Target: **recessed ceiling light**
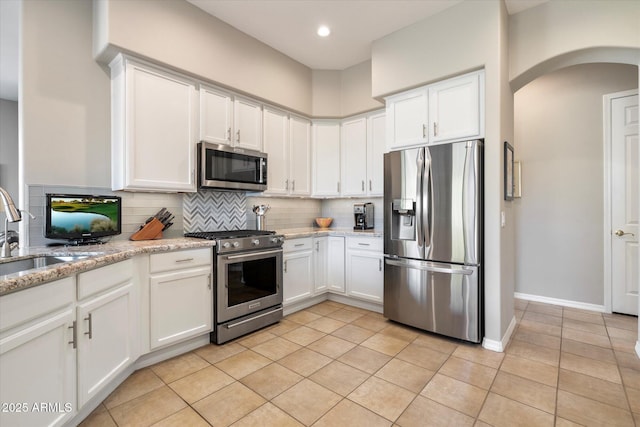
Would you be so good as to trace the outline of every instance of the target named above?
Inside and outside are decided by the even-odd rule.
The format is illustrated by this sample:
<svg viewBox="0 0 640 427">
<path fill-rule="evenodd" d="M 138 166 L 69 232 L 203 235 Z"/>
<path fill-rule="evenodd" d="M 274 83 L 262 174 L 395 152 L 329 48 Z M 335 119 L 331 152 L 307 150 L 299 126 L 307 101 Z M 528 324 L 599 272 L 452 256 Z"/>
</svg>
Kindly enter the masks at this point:
<svg viewBox="0 0 640 427">
<path fill-rule="evenodd" d="M 319 27 L 317 31 L 317 34 L 322 37 L 326 37 L 330 35 L 331 31 L 330 30 L 327 26 L 323 25 Z"/>
</svg>

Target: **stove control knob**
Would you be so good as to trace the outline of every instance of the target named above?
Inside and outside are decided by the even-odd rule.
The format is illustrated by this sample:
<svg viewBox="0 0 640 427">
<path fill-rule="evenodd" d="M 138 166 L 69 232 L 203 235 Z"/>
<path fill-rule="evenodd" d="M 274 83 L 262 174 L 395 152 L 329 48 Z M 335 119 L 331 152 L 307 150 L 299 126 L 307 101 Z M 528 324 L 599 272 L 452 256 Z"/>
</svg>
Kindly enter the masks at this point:
<svg viewBox="0 0 640 427">
<path fill-rule="evenodd" d="M 239 242 L 235 241 L 236 242 L 232 242 L 234 243 L 232 244 L 234 248 L 238 248 L 240 246 Z"/>
<path fill-rule="evenodd" d="M 259 239 L 253 239 L 251 242 L 253 246 L 258 246 L 260 243 Z"/>
<path fill-rule="evenodd" d="M 280 238 L 279 236 L 279 242 L 282 243 L 283 243 L 285 239 L 282 235 Z"/>
<path fill-rule="evenodd" d="M 271 243 L 276 244 L 280 241 L 279 240 L 277 237 L 274 237 L 270 239 L 270 241 Z"/>
<path fill-rule="evenodd" d="M 232 245 L 228 242 L 226 242 L 222 245 L 223 247 L 224 248 L 228 248 Z"/>
</svg>

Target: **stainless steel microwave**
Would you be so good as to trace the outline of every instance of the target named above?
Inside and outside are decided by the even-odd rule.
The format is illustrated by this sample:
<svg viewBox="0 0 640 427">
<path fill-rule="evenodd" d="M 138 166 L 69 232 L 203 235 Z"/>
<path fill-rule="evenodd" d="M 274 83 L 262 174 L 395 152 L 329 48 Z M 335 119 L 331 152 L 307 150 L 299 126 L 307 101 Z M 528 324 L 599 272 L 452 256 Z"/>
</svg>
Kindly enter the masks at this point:
<svg viewBox="0 0 640 427">
<path fill-rule="evenodd" d="M 219 144 L 200 142 L 198 146 L 199 188 L 208 188 L 241 191 L 263 191 L 267 189 L 267 154 L 260 152 Z"/>
</svg>

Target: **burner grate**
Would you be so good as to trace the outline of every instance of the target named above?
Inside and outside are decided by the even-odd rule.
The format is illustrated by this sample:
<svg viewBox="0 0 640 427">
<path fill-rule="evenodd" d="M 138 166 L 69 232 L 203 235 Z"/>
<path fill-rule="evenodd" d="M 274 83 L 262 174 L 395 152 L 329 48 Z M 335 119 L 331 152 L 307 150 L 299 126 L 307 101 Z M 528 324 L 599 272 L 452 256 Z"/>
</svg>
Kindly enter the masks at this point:
<svg viewBox="0 0 640 427">
<path fill-rule="evenodd" d="M 220 230 L 222 231 L 199 232 L 195 232 L 185 233 L 184 236 L 187 237 L 197 238 L 210 240 L 240 238 L 244 237 L 259 236 L 271 235 L 275 234 L 275 231 L 255 230 Z"/>
</svg>

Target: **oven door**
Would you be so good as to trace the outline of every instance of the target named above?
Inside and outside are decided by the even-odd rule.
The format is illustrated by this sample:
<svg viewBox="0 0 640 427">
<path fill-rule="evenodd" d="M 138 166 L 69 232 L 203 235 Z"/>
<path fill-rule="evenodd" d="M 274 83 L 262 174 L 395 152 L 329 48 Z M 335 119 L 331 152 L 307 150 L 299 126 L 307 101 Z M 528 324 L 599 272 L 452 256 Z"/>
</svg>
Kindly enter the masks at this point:
<svg viewBox="0 0 640 427">
<path fill-rule="evenodd" d="M 256 251 L 224 255 L 218 255 L 215 267 L 216 287 L 217 291 L 216 314 L 217 323 L 221 323 L 247 315 L 282 303 L 282 283 L 283 277 L 282 266 L 283 260 L 282 249 L 274 249 L 272 250 Z"/>
</svg>

